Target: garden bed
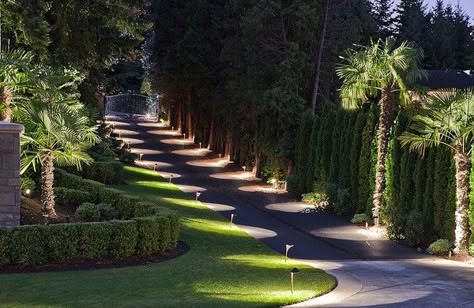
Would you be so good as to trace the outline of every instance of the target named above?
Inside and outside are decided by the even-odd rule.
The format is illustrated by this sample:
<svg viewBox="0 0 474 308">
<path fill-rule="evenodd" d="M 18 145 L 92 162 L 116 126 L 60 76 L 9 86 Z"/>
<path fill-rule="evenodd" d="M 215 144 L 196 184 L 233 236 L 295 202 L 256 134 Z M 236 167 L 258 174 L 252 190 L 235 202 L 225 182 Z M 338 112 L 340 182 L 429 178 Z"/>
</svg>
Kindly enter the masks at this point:
<svg viewBox="0 0 474 308">
<path fill-rule="evenodd" d="M 51 272 L 60 272 L 86 270 L 120 268 L 125 267 L 138 266 L 157 263 L 173 259 L 186 254 L 190 249 L 188 245 L 179 240 L 175 248 L 167 250 L 161 254 L 145 256 L 133 256 L 116 259 L 106 259 L 108 258 L 94 260 L 86 259 L 77 259 L 62 263 L 54 263 L 45 265 L 33 266 L 28 266 L 8 265 L 0 268 L 0 273 L 28 273 Z"/>
</svg>

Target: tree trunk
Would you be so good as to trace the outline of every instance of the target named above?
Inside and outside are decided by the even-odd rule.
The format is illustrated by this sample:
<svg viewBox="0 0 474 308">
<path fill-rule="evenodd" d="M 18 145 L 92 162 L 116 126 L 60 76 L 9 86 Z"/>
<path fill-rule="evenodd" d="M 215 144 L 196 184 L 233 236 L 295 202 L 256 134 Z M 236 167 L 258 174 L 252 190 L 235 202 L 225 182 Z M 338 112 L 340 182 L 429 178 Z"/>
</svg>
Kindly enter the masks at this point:
<svg viewBox="0 0 474 308">
<path fill-rule="evenodd" d="M 462 146 L 456 147 L 456 152 L 454 156 L 456 172 L 456 205 L 455 220 L 456 224 L 455 231 L 455 248 L 454 252 L 457 254 L 468 255 L 470 230 L 468 214 L 469 210 L 469 200 L 470 178 L 470 160 L 469 155 L 465 153 Z"/>
<path fill-rule="evenodd" d="M 319 91 L 320 79 L 321 73 L 322 57 L 327 29 L 327 23 L 329 11 L 330 1 L 332 0 L 326 0 L 326 4 L 325 9 L 323 23 L 323 28 L 321 32 L 320 43 L 319 49 L 317 54 L 316 67 L 316 74 L 314 84 L 312 100 L 312 110 L 314 114 L 318 108 L 318 102 L 317 102 Z"/>
<path fill-rule="evenodd" d="M 183 134 L 182 119 L 182 101 L 180 100 L 178 104 L 177 113 L 176 127 L 178 132 L 181 134 Z"/>
<path fill-rule="evenodd" d="M 11 101 L 13 93 L 12 93 L 11 89 L 5 87 L 1 89 L 0 90 L 0 100 L 2 105 L 2 110 L 0 113 L 0 121 L 9 122 L 11 122 L 11 112 L 12 114 L 11 105 Z"/>
<path fill-rule="evenodd" d="M 54 183 L 54 166 L 53 162 L 54 158 L 51 152 L 47 152 L 42 158 L 41 181 L 41 201 L 43 213 L 49 217 L 47 218 L 56 218 L 57 216 L 55 210 L 55 199 L 53 187 Z"/>
<path fill-rule="evenodd" d="M 380 211 L 383 205 L 383 195 L 385 188 L 386 181 L 385 177 L 386 171 L 386 159 L 388 151 L 388 146 L 390 130 L 393 124 L 394 110 L 394 100 L 392 90 L 389 86 L 383 90 L 382 97 L 379 103 L 380 109 L 378 134 L 377 139 L 377 157 L 375 181 L 375 188 L 373 198 L 373 216 L 375 221 L 375 225 L 379 226 Z"/>
<path fill-rule="evenodd" d="M 215 128 L 214 119 L 212 119 L 211 122 L 209 133 L 208 149 L 210 150 L 214 150 L 215 134 Z"/>
</svg>

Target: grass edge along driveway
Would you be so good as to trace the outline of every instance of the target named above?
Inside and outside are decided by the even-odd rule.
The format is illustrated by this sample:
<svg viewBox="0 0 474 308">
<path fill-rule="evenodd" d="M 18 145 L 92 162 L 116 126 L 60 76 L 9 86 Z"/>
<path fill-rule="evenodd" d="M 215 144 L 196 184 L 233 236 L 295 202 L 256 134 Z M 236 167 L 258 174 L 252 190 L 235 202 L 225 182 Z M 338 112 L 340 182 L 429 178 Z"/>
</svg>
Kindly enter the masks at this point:
<svg viewBox="0 0 474 308">
<path fill-rule="evenodd" d="M 99 307 L 117 306 L 186 307 L 274 307 L 297 302 L 329 292 L 336 286 L 336 280 L 324 272 L 290 260 L 286 263 L 283 257 L 238 228 L 231 228 L 228 221 L 182 192 L 174 185 L 160 177 L 154 171 L 133 167 L 126 167 L 125 178 L 128 185 L 118 186 L 119 189 L 177 211 L 181 218 L 181 240 L 185 241 L 191 248 L 187 254 L 178 258 L 161 263 L 142 266 L 113 269 L 55 273 L 16 274 L 12 275 L 0 274 L 0 306 L 39 306 L 62 307 L 78 306 Z M 296 267 L 302 271 L 295 277 L 295 292 L 291 295 L 289 275 L 289 269 Z"/>
</svg>

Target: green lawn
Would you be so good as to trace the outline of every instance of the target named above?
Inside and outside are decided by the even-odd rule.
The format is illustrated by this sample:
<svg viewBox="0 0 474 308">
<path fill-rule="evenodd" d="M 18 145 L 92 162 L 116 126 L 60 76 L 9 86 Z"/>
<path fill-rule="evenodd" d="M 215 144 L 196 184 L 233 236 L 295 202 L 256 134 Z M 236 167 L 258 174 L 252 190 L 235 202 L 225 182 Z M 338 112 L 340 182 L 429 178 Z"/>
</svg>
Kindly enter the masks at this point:
<svg viewBox="0 0 474 308">
<path fill-rule="evenodd" d="M 285 263 L 284 258 L 237 228 L 231 228 L 225 220 L 196 201 L 192 200 L 174 186 L 151 171 L 132 167 L 126 167 L 126 179 L 129 185 L 118 187 L 130 193 L 155 201 L 161 205 L 177 210 L 181 217 L 182 229 L 181 237 L 191 248 L 187 254 L 178 258 L 161 263 L 151 265 L 116 269 L 71 272 L 4 275 L 0 274 L 0 306 L 63 306 L 102 307 L 106 306 L 195 307 L 228 307 L 279 306 L 300 301 L 330 291 L 336 283 L 333 277 L 323 272 L 291 261 Z M 296 276 L 294 295 L 289 288 L 289 270 L 295 266 L 303 271 Z"/>
</svg>

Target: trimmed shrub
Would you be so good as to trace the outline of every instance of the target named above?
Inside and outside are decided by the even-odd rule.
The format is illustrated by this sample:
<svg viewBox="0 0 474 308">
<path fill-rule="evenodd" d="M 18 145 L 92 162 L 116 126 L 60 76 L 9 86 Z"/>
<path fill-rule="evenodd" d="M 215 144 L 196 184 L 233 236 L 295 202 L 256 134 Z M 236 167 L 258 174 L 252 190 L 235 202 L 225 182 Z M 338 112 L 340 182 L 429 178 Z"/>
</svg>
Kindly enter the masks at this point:
<svg viewBox="0 0 474 308">
<path fill-rule="evenodd" d="M 48 226 L 48 235 L 47 244 L 48 260 L 51 262 L 59 262 L 66 261 L 77 256 L 77 252 L 79 235 L 79 228 L 77 224 L 57 224 Z"/>
<path fill-rule="evenodd" d="M 126 257 L 134 255 L 136 249 L 138 232 L 136 224 L 137 225 L 135 221 L 113 221 L 106 224 L 110 231 L 111 236 L 109 240 L 108 256 L 113 258 Z"/>
<path fill-rule="evenodd" d="M 365 223 L 370 221 L 370 219 L 368 215 L 364 213 L 360 214 L 355 214 L 351 220 L 351 223 L 356 224 L 360 224 Z"/>
<path fill-rule="evenodd" d="M 5 265 L 10 263 L 11 259 L 10 255 L 11 247 L 11 235 L 12 231 L 7 229 L 0 228 L 0 266 Z"/>
<path fill-rule="evenodd" d="M 100 221 L 108 221 L 116 219 L 119 217 L 119 213 L 118 213 L 117 209 L 110 204 L 106 203 L 101 203 L 97 205 L 96 206 L 97 210 L 99 214 L 99 217 Z"/>
<path fill-rule="evenodd" d="M 91 165 L 85 166 L 80 174 L 85 178 L 100 182 L 106 184 L 119 184 L 122 182 L 123 166 L 122 162 L 111 160 L 106 161 L 101 161 L 92 163 Z"/>
<path fill-rule="evenodd" d="M 440 239 L 434 242 L 428 247 L 427 252 L 432 255 L 444 255 L 448 253 L 452 246 L 449 241 L 450 240 L 444 239 Z"/>
<path fill-rule="evenodd" d="M 45 225 L 32 225 L 30 226 L 19 226 L 13 231 L 11 244 L 12 252 L 12 261 L 17 264 L 22 265 L 37 265 L 46 263 L 48 260 L 47 244 L 49 239 L 49 226 Z"/>
<path fill-rule="evenodd" d="M 98 210 L 97 205 L 90 203 L 85 203 L 78 207 L 75 214 L 76 215 L 76 219 L 81 222 L 96 222 L 100 221 L 100 214 Z"/>
<path fill-rule="evenodd" d="M 133 218 L 137 223 L 138 236 L 137 247 L 137 254 L 142 255 L 147 255 L 162 252 L 168 249 L 175 247 L 178 233 L 179 233 L 179 225 L 175 215 L 160 215 L 162 216 L 151 217 Z"/>
<path fill-rule="evenodd" d="M 104 258 L 108 256 L 108 252 L 109 244 L 110 240 L 113 235 L 108 223 L 91 222 L 91 223 L 78 224 L 79 228 L 78 249 L 78 254 L 80 257 L 92 259 L 100 258 Z"/>
<path fill-rule="evenodd" d="M 84 203 L 93 201 L 91 194 L 85 191 L 60 187 L 54 188 L 55 195 L 55 199 L 58 204 L 66 206 L 68 205 L 76 207 Z"/>
<path fill-rule="evenodd" d="M 55 169 L 55 187 L 62 187 L 71 189 L 75 189 L 87 192 L 90 194 L 92 199 L 91 202 L 100 202 L 99 198 L 102 193 L 103 189 L 105 189 L 105 185 L 101 183 L 92 180 L 84 179 L 79 176 L 69 173 L 61 169 Z"/>
</svg>

